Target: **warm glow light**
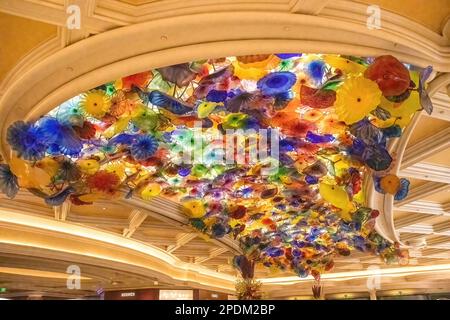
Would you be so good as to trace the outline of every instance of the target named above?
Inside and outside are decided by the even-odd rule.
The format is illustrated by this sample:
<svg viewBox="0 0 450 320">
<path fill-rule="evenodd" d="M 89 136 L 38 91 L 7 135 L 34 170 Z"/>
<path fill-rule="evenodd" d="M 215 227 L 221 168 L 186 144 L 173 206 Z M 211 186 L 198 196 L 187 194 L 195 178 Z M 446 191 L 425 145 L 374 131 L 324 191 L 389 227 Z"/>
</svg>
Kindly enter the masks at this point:
<svg viewBox="0 0 450 320">
<path fill-rule="evenodd" d="M 0 222 L 15 224 L 66 234 L 88 239 L 95 240 L 136 251 L 161 260 L 178 270 L 181 274 L 176 274 L 167 268 L 145 267 L 165 274 L 181 281 L 191 281 L 207 285 L 220 287 L 224 289 L 231 290 L 234 286 L 235 277 L 225 274 L 213 271 L 201 266 L 184 262 L 171 254 L 163 250 L 153 246 L 112 233 L 80 225 L 73 224 L 66 222 L 54 220 L 33 215 L 19 213 L 14 210 L 8 209 L 0 209 Z M 188 273 L 192 272 L 209 277 L 209 280 L 203 282 L 196 276 Z M 62 251 L 55 245 L 49 245 L 45 249 Z M 217 280 L 230 283 L 226 286 L 212 282 Z M 31 244 L 24 242 L 18 243 L 14 241 L 14 244 L 29 246 Z M 0 242 L 7 243 L 12 243 L 11 241 L 0 238 Z M 102 258 L 111 259 L 108 257 L 102 257 L 90 253 L 88 255 Z"/>
<path fill-rule="evenodd" d="M 99 241 L 115 245 L 137 251 L 156 258 L 162 260 L 176 268 L 184 270 L 184 277 L 176 276 L 168 269 L 159 270 L 145 266 L 150 269 L 164 273 L 176 279 L 186 281 L 190 281 L 202 283 L 198 278 L 194 278 L 187 274 L 187 270 L 208 276 L 212 280 L 221 280 L 228 285 L 219 285 L 213 282 L 203 283 L 212 286 L 229 290 L 234 286 L 235 277 L 227 274 L 219 273 L 209 270 L 207 268 L 193 264 L 182 262 L 176 257 L 156 247 L 149 245 L 111 233 L 83 226 L 36 216 L 19 213 L 10 210 L 0 209 L 0 222 L 15 224 L 62 233 Z M 321 275 L 322 280 L 337 281 L 342 281 L 357 278 L 366 278 L 372 276 L 392 277 L 431 272 L 450 272 L 450 264 L 439 264 L 441 265 L 404 267 L 370 270 L 366 270 L 325 274 Z M 262 278 L 258 280 L 267 285 L 289 285 L 305 281 L 312 281 L 313 277 L 301 278 L 296 276 L 286 277 Z M 61 251 L 61 248 L 48 245 L 46 249 Z M 0 238 L 0 242 L 7 243 L 13 243 L 9 240 Z M 111 259 L 110 257 L 105 257 L 89 254 L 98 258 Z M 14 244 L 23 245 L 33 245 L 29 243 L 20 243 L 14 242 Z M 120 261 L 125 262 L 129 263 L 129 261 Z"/>
<path fill-rule="evenodd" d="M 405 276 L 419 273 L 432 272 L 450 272 L 450 264 L 439 264 L 441 265 L 421 266 L 404 267 L 381 269 L 345 272 L 322 274 L 320 279 L 334 281 L 342 281 L 357 278 L 365 278 L 375 276 L 390 277 L 401 276 Z M 279 277 L 259 279 L 263 284 L 284 285 L 289 285 L 304 281 L 310 281 L 314 280 L 313 277 L 299 278 L 296 275 L 291 277 Z"/>
<path fill-rule="evenodd" d="M 17 275 L 25 276 L 38 277 L 46 278 L 61 279 L 67 279 L 69 275 L 64 273 L 45 271 L 31 269 L 19 268 L 0 267 L 0 273 L 12 274 Z M 81 281 L 82 280 L 90 280 L 92 279 L 88 277 L 84 277 L 80 276 Z"/>
<path fill-rule="evenodd" d="M 160 290 L 159 295 L 159 300 L 193 300 L 193 290 Z"/>
</svg>

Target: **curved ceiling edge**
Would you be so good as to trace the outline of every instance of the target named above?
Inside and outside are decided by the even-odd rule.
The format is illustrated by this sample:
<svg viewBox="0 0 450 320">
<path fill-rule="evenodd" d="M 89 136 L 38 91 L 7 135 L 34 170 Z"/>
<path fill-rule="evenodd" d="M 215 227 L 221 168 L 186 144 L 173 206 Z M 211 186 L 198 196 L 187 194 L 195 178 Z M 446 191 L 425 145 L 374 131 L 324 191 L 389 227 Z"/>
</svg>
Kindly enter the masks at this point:
<svg viewBox="0 0 450 320">
<path fill-rule="evenodd" d="M 12 233 L 2 232 L 0 239 L 0 243 L 5 243 L 13 245 L 33 246 L 32 241 L 22 239 L 22 235 L 13 230 L 34 230 L 45 235 L 64 235 L 63 240 L 68 237 L 81 240 L 87 246 L 80 249 L 66 248 L 59 241 L 47 244 L 37 241 L 34 246 L 45 249 L 71 253 L 110 260 L 152 270 L 162 276 L 166 276 L 176 281 L 195 283 L 205 286 L 219 288 L 233 292 L 235 277 L 210 270 L 204 267 L 184 262 L 161 249 L 138 241 L 122 237 L 116 234 L 76 224 L 58 221 L 51 219 L 20 213 L 11 209 L 5 210 L 0 208 L 0 225 L 6 226 Z M 98 245 L 100 241 L 105 247 L 118 249 L 116 250 L 107 250 L 100 254 L 88 249 L 89 245 Z M 137 257 L 135 261 L 129 261 L 120 254 L 125 252 Z M 146 262 L 139 260 L 139 256 L 146 258 Z"/>
<path fill-rule="evenodd" d="M 418 34 L 414 39 L 411 32 L 400 32 L 391 29 L 371 31 L 364 24 L 329 18 L 284 13 L 258 12 L 254 14 L 247 12 L 236 12 L 232 15 L 223 13 L 199 14 L 156 20 L 112 30 L 80 41 L 64 49 L 45 59 L 26 72 L 7 88 L 0 102 L 0 126 L 2 131 L 1 151 L 3 155 L 8 155 L 8 148 L 5 142 L 5 131 L 9 124 L 18 119 L 31 119 L 47 112 L 56 105 L 81 92 L 116 78 L 144 70 L 207 57 L 219 57 L 231 54 L 240 55 L 281 51 L 287 52 L 291 51 L 335 53 L 339 47 L 339 53 L 369 56 L 391 53 L 403 61 L 422 66 L 431 63 L 437 71 L 450 71 L 447 48 L 439 45 L 430 46 L 430 41 Z M 206 22 L 210 27 L 206 33 L 204 26 Z M 124 46 L 123 43 L 134 43 L 130 46 Z"/>
</svg>

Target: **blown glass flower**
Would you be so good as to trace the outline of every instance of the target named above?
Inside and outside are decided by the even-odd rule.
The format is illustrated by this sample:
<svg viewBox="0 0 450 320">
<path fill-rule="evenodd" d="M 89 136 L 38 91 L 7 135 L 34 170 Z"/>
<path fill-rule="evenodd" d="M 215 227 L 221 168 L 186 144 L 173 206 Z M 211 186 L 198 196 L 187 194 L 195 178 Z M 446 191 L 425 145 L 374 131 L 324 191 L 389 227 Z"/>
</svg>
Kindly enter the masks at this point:
<svg viewBox="0 0 450 320">
<path fill-rule="evenodd" d="M 346 80 L 343 85 L 339 87 L 336 93 L 336 100 L 334 104 L 336 113 L 340 120 L 345 122 L 347 124 L 352 124 L 362 119 L 366 116 L 380 104 L 381 96 L 381 92 L 376 83 L 363 77 L 359 76 L 360 77 L 352 77 Z"/>
<path fill-rule="evenodd" d="M 131 155 L 137 160 L 144 160 L 152 156 L 156 151 L 158 147 L 158 142 L 153 136 L 149 135 L 139 135 L 133 143 L 131 144 L 130 149 Z"/>
<path fill-rule="evenodd" d="M 114 173 L 101 170 L 88 177 L 86 182 L 89 187 L 97 190 L 103 192 L 107 193 L 113 191 L 120 183 L 120 178 Z"/>
<path fill-rule="evenodd" d="M 12 198 L 20 185 L 53 206 L 68 201 L 75 205 L 87 205 L 100 200 L 113 200 L 124 195 L 116 191 L 126 189 L 125 199 L 135 196 L 148 201 L 157 196 L 179 202 L 192 227 L 204 233 L 205 238 L 233 237 L 240 244 L 243 255 L 234 260 L 236 267 L 246 274 L 246 260 L 251 273 L 256 262 L 273 270 L 292 271 L 303 277 L 310 275 L 319 280 L 321 273 L 332 270 L 334 255 L 349 255 L 354 249 L 375 253 L 387 260 L 407 260 L 407 255 L 378 235 L 374 229 L 377 211 L 364 207 L 363 181 L 368 170 L 381 171 L 374 174 L 375 189 L 381 193 L 391 192 L 396 200 L 406 197 L 409 183 L 406 179 L 392 179 L 387 171 L 393 160 L 386 147 L 390 139 L 402 135 L 402 128 L 420 107 L 420 97 L 425 101 L 425 80 L 430 72 L 429 68 L 421 71 L 420 82 L 417 72 L 409 72 L 413 82 L 400 96 L 382 96 L 380 76 L 393 70 L 380 68 L 379 59 L 370 67 L 370 59 L 317 54 L 292 54 L 239 56 L 190 62 L 132 75 L 104 84 L 71 99 L 32 124 L 20 121 L 10 127 L 6 138 L 14 151 L 9 159 L 9 167 L 0 164 L 0 190 Z M 233 139 L 233 145 L 228 145 L 230 131 L 244 139 Z M 362 76 L 368 63 L 370 70 L 365 76 L 375 76 L 372 80 Z M 389 88 L 398 88 L 395 69 L 393 83 Z M 228 151 L 235 158 L 228 163 Z M 422 107 L 429 112 L 431 108 L 422 102 Z M 254 150 L 264 151 L 255 157 Z M 197 130 L 196 123 L 202 123 L 202 128 Z"/>
<path fill-rule="evenodd" d="M 296 76 L 294 73 L 283 71 L 285 72 L 276 72 L 270 73 L 258 81 L 257 86 L 264 94 L 269 95 L 275 95 L 283 93 L 287 91 L 295 84 L 296 80 Z"/>
<path fill-rule="evenodd" d="M 17 152 L 19 157 L 25 160 L 34 161 L 41 159 L 44 157 L 47 146 L 42 140 L 40 135 L 39 128 L 30 123 L 22 121 L 17 121 L 10 126 L 7 131 L 7 141 L 14 151 L 15 150 Z"/>
<path fill-rule="evenodd" d="M 410 77 L 408 69 L 398 60 L 394 57 L 390 55 L 385 55 L 376 58 L 372 64 L 367 68 L 364 74 L 365 77 L 374 81 L 377 83 L 384 96 L 397 96 L 405 92 L 410 85 Z"/>
<path fill-rule="evenodd" d="M 19 190 L 18 180 L 16 176 L 11 171 L 9 166 L 5 164 L 0 164 L 0 191 L 10 198 L 13 199 Z"/>
<path fill-rule="evenodd" d="M 80 102 L 80 106 L 85 113 L 89 116 L 96 118 L 101 118 L 109 111 L 111 104 L 110 97 L 100 90 L 92 90 L 82 95 Z"/>
</svg>

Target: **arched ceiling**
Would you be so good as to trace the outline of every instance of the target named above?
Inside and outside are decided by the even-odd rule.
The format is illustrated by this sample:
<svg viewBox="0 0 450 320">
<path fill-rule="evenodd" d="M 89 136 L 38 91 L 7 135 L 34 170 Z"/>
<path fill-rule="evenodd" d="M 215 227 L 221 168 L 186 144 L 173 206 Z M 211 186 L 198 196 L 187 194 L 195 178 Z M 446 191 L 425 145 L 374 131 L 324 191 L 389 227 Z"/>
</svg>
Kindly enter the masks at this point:
<svg viewBox="0 0 450 320">
<path fill-rule="evenodd" d="M 394 204 L 394 223 L 401 240 L 405 243 L 418 244 L 425 240 L 426 246 L 412 252 L 411 266 L 425 267 L 450 264 L 450 206 L 449 142 L 438 138 L 450 131 L 450 99 L 446 90 L 442 88 L 433 98 L 435 113 L 431 116 L 421 115 L 407 145 L 405 156 L 409 162 L 401 166 L 400 175 L 411 179 L 412 189 L 409 197 L 402 202 Z M 96 1 L 96 7 L 85 8 L 88 24 L 87 30 L 69 32 L 61 27 L 65 21 L 64 0 L 53 0 L 36 3 L 27 1 L 0 1 L 0 37 L 3 41 L 0 63 L 0 97 L 9 84 L 34 63 L 57 52 L 66 46 L 89 36 L 132 23 L 145 21 L 169 15 L 168 11 L 160 11 L 156 9 L 163 5 L 167 8 L 176 8 L 175 2 L 170 0 L 151 1 L 129 0 L 118 1 L 110 0 Z M 16 200 L 7 200 L 0 195 L 0 209 L 9 209 L 21 205 L 34 210 L 33 214 L 49 219 L 61 220 L 102 230 L 157 247 L 173 255 L 183 262 L 197 264 L 228 276 L 236 275 L 228 263 L 233 254 L 231 248 L 207 240 L 186 230 L 181 223 L 177 225 L 150 212 L 136 211 L 133 205 L 124 203 L 116 204 L 107 203 L 87 208 L 49 208 L 24 193 Z M 3 284 L 15 291 L 24 291 L 27 284 L 31 284 L 30 292 L 55 292 L 52 296 L 69 297 L 92 295 L 99 286 L 106 289 L 133 287 L 150 287 L 158 280 L 158 286 L 194 286 L 199 284 L 192 283 L 186 284 L 143 273 L 122 272 L 118 266 L 108 268 L 92 261 L 77 262 L 86 272 L 86 290 L 75 294 L 64 289 L 64 282 L 59 277 L 64 271 L 64 267 L 71 263 L 70 257 L 55 255 L 54 260 L 46 258 L 48 254 L 45 250 L 33 249 L 34 255 L 23 249 L 20 254 L 2 245 L 0 249 L 0 288 Z M 448 21 L 450 6 L 447 0 L 429 0 L 424 7 L 422 0 L 404 1 L 365 0 L 357 2 L 371 5 L 375 4 L 386 10 L 418 23 L 425 28 L 419 32 L 429 35 L 448 51 Z M 352 1 L 318 1 L 314 4 L 310 1 L 256 1 L 244 1 L 249 9 L 268 7 L 280 11 L 295 8 L 301 13 L 312 13 L 327 16 L 332 15 L 338 6 L 350 6 Z M 424 275 L 406 275 L 387 279 L 385 290 L 418 288 L 422 293 L 432 286 L 438 290 L 450 290 L 441 280 L 449 277 L 447 273 L 432 273 Z M 344 258 L 337 262 L 336 273 L 363 270 L 375 265 L 383 269 L 394 267 L 382 265 L 377 258 L 354 255 L 349 259 Z M 282 297 L 300 295 L 310 295 L 310 283 L 290 285 L 267 284 L 273 297 Z M 367 291 L 365 278 L 331 282 L 327 285 L 330 293 Z M 206 2 L 190 0 L 183 4 L 191 10 L 199 10 Z M 257 277 L 264 278 L 290 276 L 281 274 L 270 274 L 265 268 L 257 272 Z M 416 147 L 421 144 L 429 151 L 424 158 Z M 244 2 L 224 1 L 224 9 Z M 29 269 L 52 273 L 38 275 L 28 272 Z M 45 232 L 35 230 L 35 234 L 45 238 Z M 42 286 L 41 275 L 46 277 L 47 286 Z M 42 241 L 52 241 L 48 238 Z"/>
</svg>

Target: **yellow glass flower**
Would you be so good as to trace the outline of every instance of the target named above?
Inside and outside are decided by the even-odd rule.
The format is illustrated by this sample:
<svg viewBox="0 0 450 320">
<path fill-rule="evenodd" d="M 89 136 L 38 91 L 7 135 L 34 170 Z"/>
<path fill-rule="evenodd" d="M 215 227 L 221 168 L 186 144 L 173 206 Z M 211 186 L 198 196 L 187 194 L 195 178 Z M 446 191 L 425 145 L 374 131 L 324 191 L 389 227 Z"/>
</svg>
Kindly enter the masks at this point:
<svg viewBox="0 0 450 320">
<path fill-rule="evenodd" d="M 257 81 L 266 75 L 270 70 L 274 68 L 278 65 L 280 60 L 276 56 L 270 55 L 266 60 L 250 63 L 244 63 L 237 61 L 233 62 L 234 71 L 234 75 L 241 79 L 249 80 L 253 80 Z"/>
<path fill-rule="evenodd" d="M 390 194 L 395 195 L 399 189 L 401 185 L 400 180 L 396 175 L 391 174 L 384 176 L 380 181 L 380 186 L 383 191 Z"/>
<path fill-rule="evenodd" d="M 81 160 L 77 160 L 76 163 L 82 173 L 89 175 L 93 175 L 94 174 L 99 170 L 100 166 L 99 162 L 97 160 L 91 159 L 79 159 Z"/>
<path fill-rule="evenodd" d="M 149 200 L 158 195 L 161 193 L 162 189 L 161 185 L 157 183 L 151 183 L 144 187 L 141 192 L 141 196 L 143 200 Z"/>
<path fill-rule="evenodd" d="M 323 113 L 320 111 L 315 109 L 311 109 L 304 113 L 303 116 L 304 119 L 312 122 L 316 122 L 317 121 L 323 117 Z"/>
<path fill-rule="evenodd" d="M 346 130 L 346 126 L 344 122 L 340 121 L 338 117 L 334 114 L 330 114 L 320 120 L 319 125 L 322 133 L 333 134 L 338 134 L 342 133 Z"/>
<path fill-rule="evenodd" d="M 122 117 L 117 120 L 115 124 L 112 125 L 103 132 L 103 136 L 108 139 L 119 133 L 120 133 L 127 129 L 131 117 Z"/>
<path fill-rule="evenodd" d="M 327 184 L 322 182 L 319 186 L 319 192 L 323 199 L 341 210 L 340 215 L 344 220 L 349 221 L 351 220 L 351 216 L 350 212 L 352 212 L 356 209 L 353 203 L 349 198 L 344 188 L 340 186 Z"/>
<path fill-rule="evenodd" d="M 123 163 L 119 162 L 113 162 L 108 164 L 103 168 L 108 172 L 113 173 L 117 175 L 121 181 L 125 180 L 125 179 L 127 176 L 125 171 L 125 167 Z"/>
<path fill-rule="evenodd" d="M 384 97 L 381 98 L 380 107 L 384 109 L 390 113 L 391 116 L 392 117 L 384 121 L 377 118 L 373 119 L 373 124 L 381 128 L 385 128 L 396 124 L 403 128 L 407 126 L 416 112 L 421 109 L 419 93 L 416 91 L 411 91 L 410 97 L 404 101 L 399 103 L 395 103 L 388 100 Z M 419 76 L 417 72 L 410 72 L 410 76 L 412 81 L 418 83 Z"/>
<path fill-rule="evenodd" d="M 21 187 L 26 188 L 37 188 L 43 190 L 51 183 L 51 176 L 44 170 L 36 166 L 33 166 L 27 162 L 15 156 L 12 156 L 9 163 L 11 170 L 17 178 L 19 183 Z"/>
<path fill-rule="evenodd" d="M 190 200 L 183 203 L 183 212 L 191 218 L 200 218 L 204 216 L 205 212 L 205 208 L 201 200 Z"/>
<path fill-rule="evenodd" d="M 111 104 L 110 97 L 100 90 L 93 90 L 83 94 L 80 102 L 80 106 L 87 115 L 97 118 L 101 118 L 109 111 Z"/>
<path fill-rule="evenodd" d="M 361 74 L 365 72 L 366 67 L 362 65 L 350 60 L 337 55 L 325 55 L 323 59 L 327 64 L 334 68 L 339 69 L 345 73 L 346 74 Z"/>
<path fill-rule="evenodd" d="M 381 97 L 382 93 L 375 82 L 360 76 L 358 77 L 352 77 L 347 79 L 341 87 L 337 91 L 336 96 L 336 100 L 334 105 L 336 113 L 339 119 L 347 124 L 352 124 L 362 119 L 366 116 L 380 104 Z"/>
</svg>

